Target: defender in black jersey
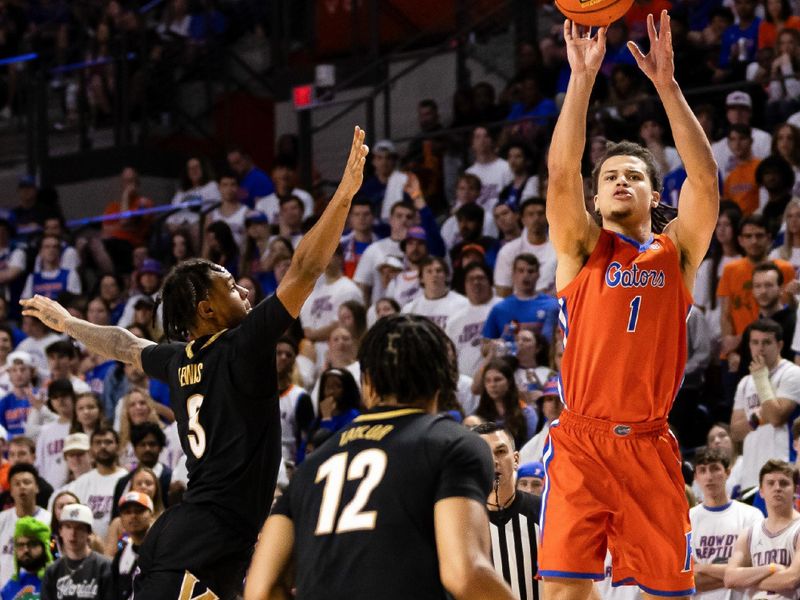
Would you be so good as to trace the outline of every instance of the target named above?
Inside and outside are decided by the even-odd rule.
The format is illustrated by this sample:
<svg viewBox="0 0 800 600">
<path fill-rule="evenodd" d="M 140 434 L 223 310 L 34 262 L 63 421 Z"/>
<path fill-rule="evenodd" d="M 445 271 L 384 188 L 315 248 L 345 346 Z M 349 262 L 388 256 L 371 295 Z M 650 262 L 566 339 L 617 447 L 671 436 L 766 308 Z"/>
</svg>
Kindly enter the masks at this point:
<svg viewBox="0 0 800 600">
<path fill-rule="evenodd" d="M 148 375 L 170 383 L 171 400 L 189 470 L 189 484 L 182 503 L 166 512 L 151 528 L 140 550 L 139 565 L 141 573 L 134 582 L 136 600 L 227 599 L 237 597 L 259 530 L 271 504 L 281 455 L 280 426 L 275 355 L 275 343 L 292 322 L 334 253 L 348 215 L 351 199 L 361 184 L 367 148 L 363 143 L 364 132 L 356 128 L 342 182 L 320 219 L 299 244 L 291 266 L 274 295 L 250 310 L 246 292 L 224 268 L 199 258 L 178 264 L 164 281 L 162 292 L 165 333 L 180 342 L 157 345 L 118 327 L 100 327 L 72 317 L 63 307 L 41 296 L 22 301 L 24 314 L 37 317 L 50 327 L 74 337 L 96 353 L 141 366 Z"/>
<path fill-rule="evenodd" d="M 537 573 L 537 548 L 539 516 L 541 508 L 540 497 L 516 489 L 516 472 L 519 466 L 519 455 L 514 446 L 514 439 L 510 432 L 495 423 L 489 422 L 471 428 L 488 444 L 494 459 L 494 486 L 486 502 L 489 512 L 492 559 L 496 569 L 510 586 L 515 598 L 522 600 L 539 600 L 538 582 L 535 577 Z"/>
<path fill-rule="evenodd" d="M 322 445 L 297 469 L 286 493 L 278 501 L 264 527 L 247 579 L 245 600 L 287 598 L 295 584 L 298 600 L 409 600 L 443 600 L 448 592 L 458 599 L 486 598 L 510 600 L 514 597 L 489 562 L 489 527 L 484 504 L 493 482 L 491 454 L 483 440 L 446 416 L 435 414 L 439 399 L 454 393 L 457 374 L 444 332 L 422 316 L 396 315 L 379 320 L 365 337 L 360 350 L 363 397 L 369 410 Z"/>
</svg>

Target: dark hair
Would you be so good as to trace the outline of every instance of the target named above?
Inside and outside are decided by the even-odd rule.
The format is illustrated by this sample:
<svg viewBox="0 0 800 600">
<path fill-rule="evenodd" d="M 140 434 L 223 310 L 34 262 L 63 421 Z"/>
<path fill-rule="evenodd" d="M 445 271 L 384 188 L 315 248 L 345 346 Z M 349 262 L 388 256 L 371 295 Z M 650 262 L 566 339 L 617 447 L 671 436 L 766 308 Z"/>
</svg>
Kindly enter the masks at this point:
<svg viewBox="0 0 800 600">
<path fill-rule="evenodd" d="M 48 345 L 45 350 L 45 354 L 48 356 L 67 357 L 71 359 L 76 357 L 76 350 L 74 345 L 71 341 L 63 340 L 58 340 Z"/>
<path fill-rule="evenodd" d="M 69 396 L 74 401 L 76 396 L 72 384 L 69 379 L 57 379 L 50 382 L 47 389 L 48 403 L 50 398 Z"/>
<path fill-rule="evenodd" d="M 457 221 L 466 220 L 471 222 L 478 223 L 483 227 L 484 217 L 484 209 L 476 203 L 468 203 L 463 205 L 456 210 L 455 215 Z"/>
<path fill-rule="evenodd" d="M 783 273 L 777 266 L 774 262 L 770 261 L 759 264 L 753 270 L 753 278 L 755 275 L 755 273 L 774 272 L 777 274 L 778 280 L 778 285 L 782 286 L 784 282 L 784 278 Z"/>
<path fill-rule="evenodd" d="M 162 449 L 166 446 L 166 438 L 165 434 L 161 428 L 157 423 L 147 421 L 137 425 L 132 425 L 130 431 L 130 440 L 133 447 L 140 443 L 145 438 L 149 435 L 155 436 L 157 442 Z"/>
<path fill-rule="evenodd" d="M 180 181 L 180 189 L 183 191 L 187 191 L 193 188 L 193 184 L 189 178 L 188 173 L 188 163 L 192 160 L 197 160 L 200 165 L 202 174 L 200 184 L 205 185 L 213 178 L 210 169 L 208 165 L 208 161 L 204 158 L 196 156 L 192 156 L 187 159 L 181 172 Z"/>
<path fill-rule="evenodd" d="M 299 346 L 297 342 L 294 338 L 287 335 L 282 335 L 276 342 L 276 346 L 279 344 L 283 344 L 291 346 L 296 356 L 299 351 Z"/>
<path fill-rule="evenodd" d="M 441 266 L 445 273 L 445 277 L 449 279 L 450 275 L 450 271 L 449 267 L 447 263 L 443 258 L 435 256 L 428 255 L 419 262 L 418 267 L 418 271 L 420 279 L 420 284 L 422 288 L 422 275 L 425 268 L 435 263 Z"/>
<path fill-rule="evenodd" d="M 627 141 L 623 141 L 618 143 L 608 143 L 604 154 L 597 163 L 592 172 L 592 193 L 597 194 L 599 179 L 601 168 L 605 161 L 614 156 L 631 156 L 641 159 L 645 164 L 647 169 L 647 173 L 653 191 L 660 192 L 662 188 L 662 184 L 661 175 L 654 157 L 652 153 L 646 148 L 633 142 Z"/>
<path fill-rule="evenodd" d="M 324 398 L 324 390 L 326 381 L 330 377 L 337 377 L 341 380 L 343 389 L 342 396 L 336 400 L 336 409 L 337 414 L 343 414 L 352 409 L 359 410 L 361 406 L 361 397 L 359 388 L 352 374 L 346 369 L 331 368 L 325 371 L 320 375 L 318 394 L 318 405 Z"/>
<path fill-rule="evenodd" d="M 281 168 L 292 170 L 296 170 L 297 166 L 296 160 L 292 157 L 286 154 L 279 154 L 274 160 L 272 165 L 272 169 Z"/>
<path fill-rule="evenodd" d="M 77 420 L 77 404 L 81 399 L 89 397 L 93 399 L 98 409 L 98 416 L 94 426 L 95 429 L 107 425 L 104 414 L 105 412 L 103 404 L 97 394 L 93 392 L 85 392 L 77 395 L 75 399 L 75 403 L 70 431 L 70 433 L 74 433 L 79 432 L 86 433 L 83 429 L 83 425 Z"/>
<path fill-rule="evenodd" d="M 792 426 L 792 440 L 796 440 L 800 435 L 800 419 L 795 419 Z"/>
<path fill-rule="evenodd" d="M 466 279 L 470 272 L 474 270 L 481 270 L 485 274 L 489 281 L 490 286 L 493 285 L 493 274 L 491 269 L 486 263 L 481 261 L 471 263 L 463 268 L 462 278 L 465 283 Z"/>
<path fill-rule="evenodd" d="M 533 160 L 534 156 L 531 147 L 525 142 L 519 139 L 514 139 L 508 143 L 504 149 L 504 154 L 506 158 L 511 149 L 519 149 L 522 153 L 529 168 Z"/>
<path fill-rule="evenodd" d="M 163 328 L 167 340 L 185 340 L 189 335 L 191 329 L 195 326 L 196 310 L 198 303 L 208 297 L 212 287 L 211 272 L 221 273 L 225 272 L 224 268 L 208 260 L 197 258 L 185 261 L 177 265 L 172 269 L 164 280 L 159 300 L 163 305 Z"/>
<path fill-rule="evenodd" d="M 792 166 L 789 162 L 779 155 L 770 155 L 763 159 L 756 168 L 755 178 L 758 185 L 763 185 L 763 178 L 767 171 L 776 172 L 781 178 L 784 186 L 788 191 L 794 186 L 795 180 L 795 175 Z"/>
<path fill-rule="evenodd" d="M 800 128 L 788 122 L 784 122 L 775 127 L 772 140 L 771 151 L 771 155 L 778 155 L 777 147 L 778 137 L 778 130 L 785 128 L 788 128 L 791 132 L 793 140 L 793 146 L 790 159 L 794 166 L 800 165 Z"/>
<path fill-rule="evenodd" d="M 534 267 L 538 270 L 540 269 L 540 265 L 539 261 L 536 256 L 530 253 L 523 253 L 516 256 L 513 261 L 512 266 L 512 270 L 515 269 L 518 262 L 523 262 L 530 266 Z"/>
<path fill-rule="evenodd" d="M 114 438 L 117 444 L 119 444 L 120 439 L 117 431 L 111 427 L 105 424 L 103 424 L 93 431 L 90 437 L 90 443 L 93 442 L 96 437 L 111 434 Z"/>
<path fill-rule="evenodd" d="M 448 352 L 448 338 L 441 328 L 425 317 L 409 314 L 396 314 L 380 318 L 368 331 L 359 349 L 359 361 L 363 379 L 368 382 L 377 395 L 382 398 L 391 396 L 400 404 L 422 405 L 433 401 L 440 393 L 444 398 L 455 392 L 458 379 L 458 371 L 454 359 Z"/>
<path fill-rule="evenodd" d="M 788 19 L 792 14 L 790 5 L 789 0 L 780 0 L 781 4 L 781 8 L 780 17 L 784 21 Z M 772 23 L 774 22 L 768 10 L 765 10 L 765 18 L 767 22 Z M 780 32 L 782 33 L 785 31 L 792 31 L 788 29 L 784 29 Z"/>
<path fill-rule="evenodd" d="M 798 472 L 794 467 L 794 466 L 785 461 L 777 459 L 769 459 L 762 467 L 759 472 L 759 487 L 762 485 L 763 479 L 766 475 L 773 473 L 781 473 L 792 479 L 795 488 L 798 485 Z M 11 477 L 9 473 L 9 481 Z"/>
<path fill-rule="evenodd" d="M 347 308 L 353 316 L 355 331 L 351 332 L 355 340 L 360 343 L 360 341 L 364 336 L 367 330 L 367 324 L 366 317 L 367 311 L 363 304 L 354 300 L 348 300 L 340 305 L 340 309 L 343 307 Z"/>
<path fill-rule="evenodd" d="M 206 226 L 205 230 L 214 234 L 219 246 L 218 250 L 212 254 L 219 254 L 216 257 L 212 256 L 212 260 L 216 259 L 216 262 L 224 263 L 232 259 L 238 260 L 239 250 L 234 237 L 230 226 L 225 221 L 219 220 L 211 223 Z"/>
<path fill-rule="evenodd" d="M 509 431 L 502 426 L 492 421 L 486 421 L 488 422 L 481 423 L 470 428 L 470 430 L 480 435 L 489 435 L 498 431 L 506 434 L 511 442 L 511 448 L 513 452 L 516 448 L 514 438 L 510 431 Z"/>
<path fill-rule="evenodd" d="M 173 252 L 174 241 L 176 237 L 183 237 L 186 247 L 187 258 L 193 257 L 196 255 L 191 235 L 188 230 L 182 228 L 173 232 L 170 237 L 170 257 L 169 259 L 172 263 L 175 259 Z"/>
<path fill-rule="evenodd" d="M 380 298 L 376 300 L 375 305 L 376 305 L 380 302 L 386 302 L 390 304 L 397 313 L 399 313 L 401 309 L 400 305 L 395 299 L 391 297 L 386 296 Z"/>
<path fill-rule="evenodd" d="M 37 469 L 34 465 L 26 463 L 18 463 L 10 467 L 7 479 L 10 484 L 13 477 L 20 473 L 30 473 L 38 483 L 39 474 Z"/>
<path fill-rule="evenodd" d="M 727 217 L 730 222 L 734 232 L 733 241 L 735 247 L 740 254 L 743 254 L 736 235 L 739 231 L 739 227 L 742 216 L 742 212 L 738 205 L 730 201 L 722 201 L 720 204 L 719 218 L 723 216 Z M 724 256 L 724 250 L 721 244 L 717 240 L 715 235 L 712 239 L 709 250 L 709 258 L 711 261 L 711 269 L 708 270 L 710 279 L 710 290 L 716 290 L 719 282 L 719 266 Z M 716 308 L 718 300 L 715 292 L 710 299 L 712 309 Z"/>
<path fill-rule="evenodd" d="M 740 123 L 735 123 L 730 125 L 729 124 L 728 136 L 732 133 L 736 133 L 745 137 L 752 140 L 752 128 L 748 125 Z"/>
<path fill-rule="evenodd" d="M 774 334 L 776 341 L 783 341 L 783 329 L 780 324 L 773 320 L 768 318 L 763 318 L 755 321 L 748 325 L 746 329 L 748 337 L 751 331 L 758 331 L 764 333 L 770 333 Z"/>
<path fill-rule="evenodd" d="M 9 441 L 9 445 L 25 446 L 35 457 L 36 453 L 36 442 L 32 438 L 22 435 L 12 437 Z M 800 423 L 800 420 L 796 421 Z"/>
<path fill-rule="evenodd" d="M 742 234 L 745 226 L 750 225 L 764 229 L 767 234 L 770 235 L 770 229 L 764 216 L 760 214 L 752 214 L 745 217 L 740 221 L 737 233 L 738 235 Z"/>
<path fill-rule="evenodd" d="M 291 202 L 295 202 L 302 211 L 304 211 L 305 207 L 304 203 L 299 197 L 295 195 L 290 196 L 279 199 L 279 206 L 282 207 L 287 204 Z"/>
<path fill-rule="evenodd" d="M 508 381 L 508 389 L 501 400 L 505 410 L 504 425 L 511 434 L 515 442 L 520 445 L 524 444 L 533 432 L 528 432 L 526 418 L 520 406 L 520 394 L 515 380 L 513 367 L 511 363 L 503 358 L 497 358 L 489 361 L 484 368 L 482 376 L 484 378 L 489 370 L 496 370 Z M 488 421 L 498 421 L 501 417 L 497 410 L 494 400 L 490 398 L 484 384 L 479 402 L 474 414 Z"/>
<path fill-rule="evenodd" d="M 463 180 L 469 183 L 470 186 L 480 192 L 482 188 L 483 184 L 479 177 L 471 173 L 463 173 L 458 177 L 457 181 Z"/>
<path fill-rule="evenodd" d="M 521 204 L 519 210 L 519 214 L 522 215 L 526 209 L 530 206 L 539 206 L 546 207 L 546 199 L 539 197 L 535 196 L 525 199 Z"/>
<path fill-rule="evenodd" d="M 390 211 L 390 216 L 393 216 L 397 208 L 404 208 L 409 210 L 416 215 L 416 208 L 413 203 L 405 200 L 401 200 L 396 202 L 391 206 Z"/>
<path fill-rule="evenodd" d="M 220 182 L 224 179 L 233 179 L 238 184 L 238 177 L 237 173 L 227 166 L 226 168 L 222 169 L 217 177 L 217 182 Z M 246 154 L 242 152 L 242 156 L 246 156 Z"/>
<path fill-rule="evenodd" d="M 11 340 L 13 345 L 14 336 L 12 328 L 6 323 L 0 323 L 0 332 L 3 332 L 7 334 Z"/>
<path fill-rule="evenodd" d="M 722 464 L 723 468 L 727 470 L 730 465 L 730 460 L 727 454 L 718 448 L 709 448 L 702 448 L 695 454 L 694 461 L 695 467 L 701 465 L 709 465 L 714 463 L 718 463 Z"/>
<path fill-rule="evenodd" d="M 434 110 L 438 111 L 438 105 L 435 100 L 429 98 L 425 98 L 427 99 L 420 100 L 418 104 L 418 108 L 430 108 Z"/>
<path fill-rule="evenodd" d="M 357 194 L 351 202 L 351 209 L 356 206 L 365 206 L 369 207 L 372 212 L 373 209 L 372 203 L 370 199 L 362 194 Z"/>
</svg>

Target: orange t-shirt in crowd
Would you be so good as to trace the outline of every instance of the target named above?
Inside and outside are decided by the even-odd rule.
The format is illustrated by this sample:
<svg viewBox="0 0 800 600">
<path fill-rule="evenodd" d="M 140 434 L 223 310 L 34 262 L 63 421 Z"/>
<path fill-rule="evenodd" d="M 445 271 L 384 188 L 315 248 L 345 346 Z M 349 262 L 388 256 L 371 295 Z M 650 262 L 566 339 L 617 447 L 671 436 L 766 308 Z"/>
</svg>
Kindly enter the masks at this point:
<svg viewBox="0 0 800 600">
<path fill-rule="evenodd" d="M 144 216 L 104 221 L 102 227 L 103 237 L 119 239 L 127 241 L 134 247 L 146 244 L 150 228 L 153 221 L 153 214 Z M 154 207 L 152 199 L 142 196 L 137 196 L 129 201 L 129 210 L 135 210 Z M 121 211 L 120 201 L 112 201 L 107 204 L 104 211 L 104 215 L 114 214 Z"/>
<path fill-rule="evenodd" d="M 762 20 L 759 26 L 758 35 L 758 48 L 775 47 L 779 31 L 774 23 Z M 793 15 L 788 17 L 782 29 L 793 29 L 800 30 L 800 16 Z"/>
<path fill-rule="evenodd" d="M 759 308 L 752 294 L 752 274 L 757 264 L 745 257 L 733 261 L 725 266 L 717 288 L 717 297 L 729 297 L 729 310 L 735 335 L 742 334 L 747 326 L 759 317 Z M 781 270 L 785 283 L 795 278 L 795 270 L 790 262 L 780 259 L 775 259 L 771 261 Z"/>
<path fill-rule="evenodd" d="M 759 190 L 756 181 L 756 171 L 761 160 L 752 157 L 750 160 L 739 164 L 732 169 L 724 181 L 723 190 L 723 198 L 734 201 L 741 209 L 744 216 L 748 216 L 754 213 L 759 207 Z"/>
</svg>

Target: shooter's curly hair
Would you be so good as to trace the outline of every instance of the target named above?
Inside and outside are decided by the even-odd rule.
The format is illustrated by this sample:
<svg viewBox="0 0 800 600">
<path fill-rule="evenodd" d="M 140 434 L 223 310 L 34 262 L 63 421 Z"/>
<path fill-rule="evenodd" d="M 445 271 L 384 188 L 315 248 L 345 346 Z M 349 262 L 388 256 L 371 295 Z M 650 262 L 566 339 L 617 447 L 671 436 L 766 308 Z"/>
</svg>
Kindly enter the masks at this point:
<svg viewBox="0 0 800 600">
<path fill-rule="evenodd" d="M 211 272 L 224 273 L 224 268 L 206 259 L 194 258 L 180 263 L 173 268 L 164 280 L 159 300 L 163 305 L 163 329 L 167 340 L 176 340 L 185 341 L 188 337 L 191 328 L 195 326 L 196 310 L 198 303 L 207 298 L 212 286 Z"/>
</svg>

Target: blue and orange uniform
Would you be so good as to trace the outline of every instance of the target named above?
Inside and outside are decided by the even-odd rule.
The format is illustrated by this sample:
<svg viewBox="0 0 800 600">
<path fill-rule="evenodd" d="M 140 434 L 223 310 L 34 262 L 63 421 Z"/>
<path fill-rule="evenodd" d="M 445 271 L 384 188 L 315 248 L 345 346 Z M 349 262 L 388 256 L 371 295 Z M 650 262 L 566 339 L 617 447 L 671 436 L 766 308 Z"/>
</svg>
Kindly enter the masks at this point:
<svg viewBox="0 0 800 600">
<path fill-rule="evenodd" d="M 690 525 L 678 444 L 668 428 L 667 417 L 682 381 L 687 355 L 686 321 L 692 300 L 683 280 L 678 249 L 667 235 L 657 235 L 644 243 L 602 229 L 596 246 L 578 275 L 558 294 L 564 345 L 559 391 L 566 408 L 551 428 L 544 454 L 546 480 L 542 503 L 539 572 L 540 576 L 603 580 L 606 547 L 612 552 L 614 585 L 636 584 L 647 593 L 670 596 L 693 594 L 690 546 Z M 582 548 L 582 552 L 565 552 L 564 548 Z"/>
</svg>

